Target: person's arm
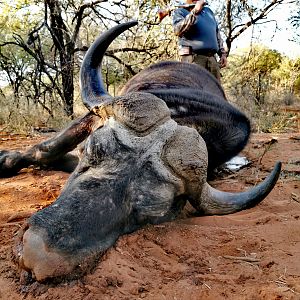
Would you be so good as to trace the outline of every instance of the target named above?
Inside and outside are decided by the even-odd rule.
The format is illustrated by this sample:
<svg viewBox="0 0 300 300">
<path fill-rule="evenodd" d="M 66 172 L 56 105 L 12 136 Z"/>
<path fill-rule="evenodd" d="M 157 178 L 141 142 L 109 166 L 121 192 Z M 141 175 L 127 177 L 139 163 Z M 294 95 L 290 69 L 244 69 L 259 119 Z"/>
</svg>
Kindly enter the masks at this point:
<svg viewBox="0 0 300 300">
<path fill-rule="evenodd" d="M 221 68 L 223 68 L 227 66 L 227 55 L 226 51 L 224 47 L 223 39 L 221 37 L 220 32 L 218 26 L 217 27 L 217 39 L 218 45 L 219 51 L 218 49 L 218 54 L 220 58 L 220 59 L 219 63 Z"/>
<path fill-rule="evenodd" d="M 180 14 L 180 10 L 175 10 L 174 14 L 173 15 L 173 27 L 175 35 L 182 37 L 184 33 L 188 31 L 193 24 L 195 23 L 196 19 L 196 17 L 200 12 L 205 4 L 205 0 L 201 0 L 196 2 L 195 6 L 188 15 L 184 17 L 184 16 Z"/>
</svg>

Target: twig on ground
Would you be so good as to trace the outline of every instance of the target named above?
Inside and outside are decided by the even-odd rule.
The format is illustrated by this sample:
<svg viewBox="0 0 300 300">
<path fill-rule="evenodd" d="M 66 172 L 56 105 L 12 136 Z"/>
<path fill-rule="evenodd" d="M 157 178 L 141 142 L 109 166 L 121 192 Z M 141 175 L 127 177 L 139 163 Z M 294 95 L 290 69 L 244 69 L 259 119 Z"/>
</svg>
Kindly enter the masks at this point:
<svg viewBox="0 0 300 300">
<path fill-rule="evenodd" d="M 15 222 L 13 223 L 6 223 L 0 224 L 0 227 L 7 227 L 16 226 L 21 227 L 21 224 L 19 222 Z"/>
<path fill-rule="evenodd" d="M 287 289 L 284 291 L 292 291 L 290 292 L 295 293 L 300 294 L 294 290 L 290 287 L 289 288 L 288 284 L 283 277 L 284 276 L 281 276 L 276 280 L 273 282 L 276 283 L 278 287 L 284 287 Z"/>
<path fill-rule="evenodd" d="M 7 223 L 21 219 L 29 218 L 34 212 L 35 211 L 25 211 L 27 212 L 22 211 L 20 212 L 18 212 L 12 215 L 7 219 Z"/>
<path fill-rule="evenodd" d="M 255 263 L 256 262 L 260 262 L 260 259 L 259 259 L 252 257 L 240 256 L 236 256 L 224 255 L 223 257 L 227 259 L 235 260 L 239 260 L 249 262 Z"/>
<path fill-rule="evenodd" d="M 212 289 L 211 288 L 209 285 L 204 282 L 203 281 L 203 285 L 205 285 L 208 289 Z"/>
<path fill-rule="evenodd" d="M 258 161 L 258 165 L 260 165 L 263 158 L 266 153 L 270 150 L 272 145 L 279 142 L 278 141 L 276 138 L 272 138 L 272 139 L 264 143 L 265 148 L 264 149 L 263 153 L 262 154 L 259 158 Z"/>
<path fill-rule="evenodd" d="M 291 193 L 291 199 L 299 203 L 300 203 L 300 199 L 299 195 L 298 195 L 295 193 Z"/>
<path fill-rule="evenodd" d="M 259 270 L 259 264 L 258 266 L 257 262 L 253 263 L 254 262 L 243 261 L 243 263 L 251 266 Z"/>
</svg>

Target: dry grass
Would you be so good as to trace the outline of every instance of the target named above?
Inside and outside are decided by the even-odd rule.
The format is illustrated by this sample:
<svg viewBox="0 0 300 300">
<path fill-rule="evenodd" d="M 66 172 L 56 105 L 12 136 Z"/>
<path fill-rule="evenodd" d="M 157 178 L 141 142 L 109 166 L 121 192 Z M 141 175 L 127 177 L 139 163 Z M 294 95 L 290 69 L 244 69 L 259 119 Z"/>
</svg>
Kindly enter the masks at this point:
<svg viewBox="0 0 300 300">
<path fill-rule="evenodd" d="M 39 107 L 29 104 L 24 100 L 18 100 L 18 105 L 16 105 L 16 101 L 7 99 L 0 96 L 0 125 L 7 131 L 19 133 L 29 133 L 39 129 L 48 128 L 58 130 L 60 130 L 70 122 L 70 118 L 66 117 L 61 106 L 58 105 L 53 108 L 53 117 Z M 264 105 L 260 107 L 255 104 L 251 96 L 247 97 L 239 97 L 236 95 L 230 95 L 230 91 L 227 90 L 226 93 L 229 99 L 233 101 L 234 104 L 248 115 L 252 123 L 253 132 L 277 133 L 294 132 L 298 132 L 297 123 L 298 114 L 294 112 L 289 112 L 280 110 L 281 105 L 285 105 L 286 99 L 284 95 L 279 98 L 269 96 L 267 101 Z M 78 96 L 75 101 L 75 110 L 78 111 L 78 115 L 81 115 L 85 109 L 82 104 Z M 293 98 L 293 105 L 298 105 L 299 99 Z M 273 101 L 270 99 L 277 99 Z"/>
</svg>

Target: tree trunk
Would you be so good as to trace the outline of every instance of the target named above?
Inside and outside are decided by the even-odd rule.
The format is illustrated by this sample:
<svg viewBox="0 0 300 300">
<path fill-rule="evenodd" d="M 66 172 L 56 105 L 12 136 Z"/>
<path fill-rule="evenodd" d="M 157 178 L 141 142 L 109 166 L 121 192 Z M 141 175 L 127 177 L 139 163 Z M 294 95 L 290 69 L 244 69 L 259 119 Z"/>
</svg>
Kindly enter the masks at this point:
<svg viewBox="0 0 300 300">
<path fill-rule="evenodd" d="M 74 58 L 73 54 L 66 53 L 65 57 L 66 58 L 61 61 L 61 71 L 62 83 L 64 100 L 64 110 L 67 116 L 72 118 L 73 120 L 74 114 L 74 84 L 73 80 L 74 72 Z"/>
<path fill-rule="evenodd" d="M 55 0 L 45 0 L 45 4 L 49 7 L 50 13 L 50 26 L 54 44 L 59 53 L 61 73 L 62 84 L 63 94 L 63 99 L 64 109 L 68 117 L 74 117 L 74 84 L 73 80 L 74 70 L 74 56 L 75 42 L 71 38 L 72 34 L 70 33 L 68 28 L 65 24 L 63 19 L 62 12 L 59 1 Z"/>
</svg>

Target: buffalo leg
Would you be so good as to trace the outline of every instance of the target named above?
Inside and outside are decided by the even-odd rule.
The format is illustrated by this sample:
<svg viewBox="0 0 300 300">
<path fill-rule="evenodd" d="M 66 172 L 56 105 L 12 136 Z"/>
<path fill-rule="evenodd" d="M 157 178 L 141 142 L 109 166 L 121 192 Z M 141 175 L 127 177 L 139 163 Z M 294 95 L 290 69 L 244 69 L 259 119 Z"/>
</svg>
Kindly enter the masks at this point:
<svg viewBox="0 0 300 300">
<path fill-rule="evenodd" d="M 13 151 L 8 151 L 4 150 L 0 151 L 0 177 L 5 177 L 12 176 L 22 169 L 31 165 L 42 166 L 57 166 L 66 163 L 66 170 L 72 171 L 78 162 L 72 155 L 67 153 L 76 148 L 76 146 L 86 139 L 94 129 L 102 125 L 100 118 L 91 112 L 89 112 L 82 117 L 74 121 L 65 129 L 57 135 L 32 147 L 25 152 Z"/>
</svg>

